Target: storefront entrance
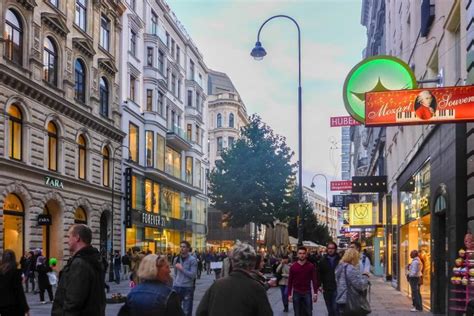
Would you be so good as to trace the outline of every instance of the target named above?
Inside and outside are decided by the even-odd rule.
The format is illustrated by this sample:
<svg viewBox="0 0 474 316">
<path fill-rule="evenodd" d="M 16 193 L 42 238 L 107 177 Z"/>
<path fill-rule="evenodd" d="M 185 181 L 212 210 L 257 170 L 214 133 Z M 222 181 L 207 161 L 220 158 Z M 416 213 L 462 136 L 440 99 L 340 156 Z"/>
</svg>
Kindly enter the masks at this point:
<svg viewBox="0 0 474 316">
<path fill-rule="evenodd" d="M 4 242 L 3 249 L 9 249 L 14 251 L 16 256 L 17 261 L 19 261 L 24 252 L 24 232 L 25 228 L 24 219 L 24 214 L 25 212 L 23 204 L 21 200 L 17 195 L 11 193 L 5 198 L 3 210 L 4 228 Z"/>
<path fill-rule="evenodd" d="M 42 213 L 50 216 L 51 220 L 50 225 L 44 225 L 42 229 L 43 233 L 42 239 L 42 243 L 43 255 L 49 258 L 56 258 L 58 261 L 58 266 L 61 266 L 61 262 L 60 262 L 63 257 L 63 242 L 62 244 L 63 236 L 63 228 L 62 213 L 58 202 L 53 200 L 47 202 Z"/>
</svg>

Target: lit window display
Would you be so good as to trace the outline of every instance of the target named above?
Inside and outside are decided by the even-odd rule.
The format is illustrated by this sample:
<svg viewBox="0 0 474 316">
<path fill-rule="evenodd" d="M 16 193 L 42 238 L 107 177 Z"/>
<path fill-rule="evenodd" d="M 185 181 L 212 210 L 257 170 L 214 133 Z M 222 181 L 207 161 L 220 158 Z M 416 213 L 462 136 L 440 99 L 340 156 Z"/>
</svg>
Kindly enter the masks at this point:
<svg viewBox="0 0 474 316">
<path fill-rule="evenodd" d="M 23 203 L 17 195 L 13 194 L 9 194 L 5 199 L 3 209 L 4 207 L 4 213 L 3 217 L 4 223 L 4 249 L 9 249 L 14 251 L 17 258 L 21 258 L 23 254 L 24 232 L 24 210 Z"/>
</svg>

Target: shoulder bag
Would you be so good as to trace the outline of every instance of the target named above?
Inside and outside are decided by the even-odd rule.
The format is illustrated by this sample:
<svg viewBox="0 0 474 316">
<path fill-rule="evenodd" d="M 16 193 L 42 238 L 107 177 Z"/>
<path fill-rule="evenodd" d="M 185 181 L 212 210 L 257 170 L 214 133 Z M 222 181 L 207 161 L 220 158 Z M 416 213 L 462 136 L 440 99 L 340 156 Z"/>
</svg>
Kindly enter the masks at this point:
<svg viewBox="0 0 474 316">
<path fill-rule="evenodd" d="M 361 316 L 366 315 L 371 313 L 370 305 L 366 297 L 366 295 L 352 286 L 347 277 L 347 264 L 344 268 L 346 283 L 347 288 L 346 293 L 347 300 L 345 305 L 343 315 L 346 316 Z"/>
</svg>

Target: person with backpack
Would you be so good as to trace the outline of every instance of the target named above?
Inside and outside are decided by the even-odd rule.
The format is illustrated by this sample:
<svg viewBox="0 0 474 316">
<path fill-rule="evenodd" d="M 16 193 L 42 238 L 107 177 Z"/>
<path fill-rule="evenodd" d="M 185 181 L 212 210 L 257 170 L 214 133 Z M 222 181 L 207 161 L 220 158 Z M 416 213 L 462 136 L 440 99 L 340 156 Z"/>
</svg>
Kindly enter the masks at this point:
<svg viewBox="0 0 474 316">
<path fill-rule="evenodd" d="M 288 300 L 288 280 L 290 268 L 288 255 L 283 255 L 281 261 L 281 262 L 277 267 L 275 271 L 277 280 L 277 283 L 280 288 L 281 292 L 282 301 L 284 308 L 283 312 L 288 312 L 289 301 Z"/>
<path fill-rule="evenodd" d="M 191 246 L 189 242 L 183 239 L 180 244 L 180 254 L 173 260 L 173 264 L 175 271 L 175 278 L 173 284 L 173 289 L 177 292 L 181 299 L 181 303 L 185 316 L 192 316 L 193 302 L 195 286 L 195 281 L 197 274 L 197 261 L 195 257 L 190 254 L 191 250 Z"/>
</svg>

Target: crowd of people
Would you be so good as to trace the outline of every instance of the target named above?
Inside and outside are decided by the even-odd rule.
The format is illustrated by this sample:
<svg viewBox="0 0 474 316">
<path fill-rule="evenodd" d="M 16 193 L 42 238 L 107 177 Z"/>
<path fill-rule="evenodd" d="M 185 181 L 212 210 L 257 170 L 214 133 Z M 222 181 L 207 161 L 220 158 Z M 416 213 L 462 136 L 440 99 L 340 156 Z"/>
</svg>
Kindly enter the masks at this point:
<svg viewBox="0 0 474 316">
<path fill-rule="evenodd" d="M 100 316 L 105 315 L 106 294 L 104 289 L 108 286 L 105 280 L 107 268 L 113 273 L 113 279 L 118 283 L 127 278 L 132 288 L 119 312 L 119 316 L 136 315 L 144 316 L 151 315 L 192 315 L 196 281 L 204 270 L 208 274 L 214 271 L 216 280 L 205 293 L 196 310 L 197 316 L 246 315 L 274 315 L 266 291 L 274 286 L 280 289 L 284 313 L 289 311 L 289 304 L 293 304 L 295 316 L 312 315 L 313 306 L 322 292 L 329 316 L 364 315 L 371 313 L 368 297 L 370 289 L 370 257 L 366 251 L 362 251 L 359 242 L 353 242 L 347 250 L 338 253 L 337 243 L 329 242 L 323 255 L 311 253 L 304 247 L 299 247 L 297 251 L 279 258 L 260 255 L 250 244 L 237 242 L 228 253 L 222 252 L 218 254 L 193 252 L 190 243 L 184 240 L 180 244 L 180 253 L 172 255 L 159 255 L 133 248 L 123 255 L 117 249 L 110 258 L 112 266 L 108 267 L 107 254 L 91 246 L 92 232 L 86 225 L 77 224 L 70 227 L 68 243 L 71 257 L 58 275 L 56 271 L 57 260 L 53 258 L 48 260 L 42 254 L 40 249 L 26 253 L 20 260 L 20 270 L 14 252 L 8 249 L 3 252 L 0 264 L 0 315 L 30 315 L 25 293 L 30 290 L 39 293 L 41 302 L 45 304 L 45 291 L 52 305 L 51 315 L 77 315 Z M 413 293 L 413 311 L 422 311 L 419 287 L 422 276 L 422 262 L 414 250 L 411 254 L 412 261 L 407 274 Z"/>
</svg>

